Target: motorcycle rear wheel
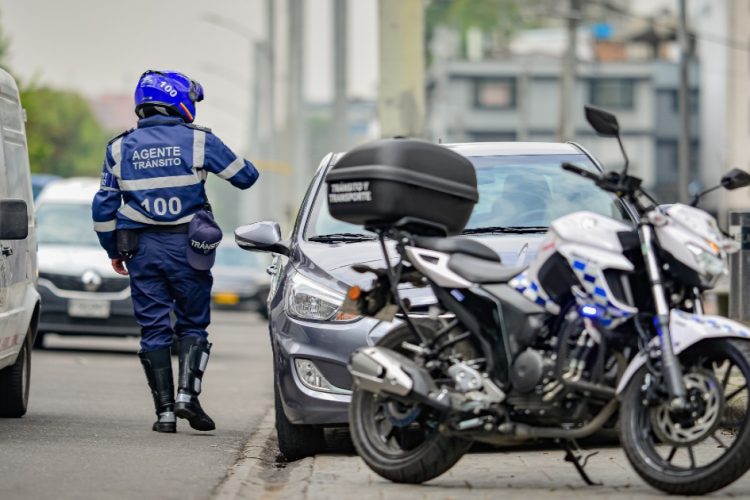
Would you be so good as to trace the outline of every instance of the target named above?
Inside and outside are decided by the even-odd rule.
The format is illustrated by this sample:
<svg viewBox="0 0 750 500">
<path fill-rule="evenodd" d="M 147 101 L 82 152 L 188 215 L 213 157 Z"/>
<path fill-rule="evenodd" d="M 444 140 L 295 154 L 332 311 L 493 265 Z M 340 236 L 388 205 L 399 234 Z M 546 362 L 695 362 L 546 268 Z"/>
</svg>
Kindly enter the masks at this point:
<svg viewBox="0 0 750 500">
<path fill-rule="evenodd" d="M 750 342 L 723 339 L 702 342 L 679 356 L 689 397 L 698 403 L 691 408 L 695 413 L 686 419 L 685 414 L 673 414 L 665 404 L 644 404 L 645 396 L 642 390 L 648 372 L 645 366 L 636 374 L 623 396 L 621 410 L 621 441 L 628 460 L 641 478 L 655 488 L 670 494 L 701 495 L 718 490 L 732 483 L 750 469 L 750 419 L 748 415 L 748 383 L 750 379 Z"/>
<path fill-rule="evenodd" d="M 372 470 L 380 476 L 393 482 L 417 484 L 431 480 L 449 470 L 468 450 L 472 443 L 458 438 L 445 436 L 437 430 L 438 422 L 431 418 L 430 409 L 418 404 L 407 406 L 385 396 L 371 393 L 354 387 L 350 409 L 350 430 L 353 443 L 359 455 Z M 416 342 L 415 334 L 404 324 L 387 333 L 377 345 L 389 348 L 411 357 L 413 353 L 400 348 L 403 341 Z"/>
</svg>

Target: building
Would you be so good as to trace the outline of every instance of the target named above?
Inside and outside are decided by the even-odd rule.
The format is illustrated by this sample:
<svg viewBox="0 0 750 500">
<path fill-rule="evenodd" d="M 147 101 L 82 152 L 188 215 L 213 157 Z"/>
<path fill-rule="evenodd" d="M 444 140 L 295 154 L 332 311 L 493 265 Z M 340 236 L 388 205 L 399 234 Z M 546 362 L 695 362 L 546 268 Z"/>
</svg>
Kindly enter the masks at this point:
<svg viewBox="0 0 750 500">
<path fill-rule="evenodd" d="M 558 133 L 561 67 L 559 58 L 541 57 L 512 57 L 504 60 L 456 61 L 443 61 L 432 69 L 428 91 L 428 132 L 431 138 L 445 142 L 462 141 L 558 141 Z M 647 186 L 654 188 L 664 201 L 674 201 L 676 193 L 679 122 L 677 94 L 679 69 L 677 63 L 660 60 L 579 63 L 573 104 L 575 140 L 607 165 L 616 168 L 622 164 L 619 149 L 612 139 L 598 137 L 584 119 L 583 104 L 591 104 L 614 112 L 620 122 L 624 142 L 631 160 L 632 171 L 643 178 Z M 692 67 L 692 125 L 693 161 L 697 188 L 701 186 L 697 167 L 700 149 L 697 64 Z"/>
</svg>

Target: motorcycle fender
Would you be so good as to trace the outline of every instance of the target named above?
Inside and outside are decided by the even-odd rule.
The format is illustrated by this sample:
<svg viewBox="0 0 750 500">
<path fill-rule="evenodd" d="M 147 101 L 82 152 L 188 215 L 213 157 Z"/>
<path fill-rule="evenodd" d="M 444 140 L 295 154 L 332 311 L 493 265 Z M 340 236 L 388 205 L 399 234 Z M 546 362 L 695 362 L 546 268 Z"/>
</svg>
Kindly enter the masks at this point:
<svg viewBox="0 0 750 500">
<path fill-rule="evenodd" d="M 677 310 L 673 310 L 670 315 L 670 333 L 675 354 L 679 354 L 699 342 L 704 340 L 718 338 L 727 338 L 750 339 L 750 330 L 747 326 L 720 316 L 699 315 Z M 641 352 L 632 360 L 626 369 L 618 385 L 616 393 L 619 395 L 624 392 L 633 377 L 646 362 L 646 354 Z M 651 343 L 656 343 L 659 339 L 654 339 Z"/>
</svg>

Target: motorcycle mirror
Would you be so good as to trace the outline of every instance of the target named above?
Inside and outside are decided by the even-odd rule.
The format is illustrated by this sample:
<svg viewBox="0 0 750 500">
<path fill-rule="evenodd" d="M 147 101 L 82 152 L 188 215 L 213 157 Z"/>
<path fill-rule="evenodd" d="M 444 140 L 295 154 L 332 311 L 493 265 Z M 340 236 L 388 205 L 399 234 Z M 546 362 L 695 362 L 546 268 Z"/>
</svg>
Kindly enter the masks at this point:
<svg viewBox="0 0 750 500">
<path fill-rule="evenodd" d="M 619 124 L 615 115 L 597 107 L 586 105 L 585 108 L 585 115 L 588 122 L 592 127 L 600 136 L 613 137 L 619 136 Z"/>
<path fill-rule="evenodd" d="M 750 185 L 750 174 L 738 168 L 735 168 L 731 170 L 721 178 L 721 186 L 728 190 L 732 190 L 744 187 Z"/>
</svg>

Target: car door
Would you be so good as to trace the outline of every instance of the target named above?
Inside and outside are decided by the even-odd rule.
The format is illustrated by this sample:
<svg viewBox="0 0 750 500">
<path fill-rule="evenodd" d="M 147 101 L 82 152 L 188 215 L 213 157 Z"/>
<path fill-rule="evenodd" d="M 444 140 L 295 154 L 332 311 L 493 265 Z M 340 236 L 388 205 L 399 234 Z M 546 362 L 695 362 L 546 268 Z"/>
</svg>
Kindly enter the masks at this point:
<svg viewBox="0 0 750 500">
<path fill-rule="evenodd" d="M 26 318 L 30 318 L 27 289 L 33 283 L 32 268 L 33 263 L 30 258 L 29 238 L 17 240 L 0 240 L 0 367 L 6 355 L 13 360 L 25 337 L 27 327 Z M 16 94 L 9 89 L 3 88 L 0 92 L 0 139 L 2 145 L 2 155 L 0 155 L 0 199 L 24 200 L 27 205 L 27 225 L 33 226 L 33 211 L 28 158 L 22 113 Z"/>
</svg>

